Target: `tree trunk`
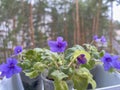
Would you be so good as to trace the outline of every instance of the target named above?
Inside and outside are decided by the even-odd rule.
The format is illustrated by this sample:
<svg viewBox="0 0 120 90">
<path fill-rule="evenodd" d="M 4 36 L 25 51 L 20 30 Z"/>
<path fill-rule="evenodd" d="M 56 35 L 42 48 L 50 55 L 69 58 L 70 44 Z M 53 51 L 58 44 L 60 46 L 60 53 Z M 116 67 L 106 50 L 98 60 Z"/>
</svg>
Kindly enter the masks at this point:
<svg viewBox="0 0 120 90">
<path fill-rule="evenodd" d="M 81 35 L 80 34 L 80 28 L 79 15 L 79 5 L 78 0 L 76 0 L 76 28 L 77 32 L 76 30 L 77 34 L 77 44 L 81 44 L 80 39 Z"/>
<path fill-rule="evenodd" d="M 22 40 L 21 44 L 24 48 L 24 24 L 22 24 Z M 22 0 L 22 11 L 23 9 L 22 13 L 24 16 L 24 1 Z"/>
<path fill-rule="evenodd" d="M 66 12 L 66 3 L 65 5 L 63 18 L 64 22 L 64 32 L 65 40 L 68 41 L 68 35 L 67 26 L 66 15 L 67 17 Z"/>
<path fill-rule="evenodd" d="M 12 43 L 12 51 L 13 49 L 15 44 L 16 47 L 17 43 L 17 37 L 16 30 L 14 34 L 16 39 L 15 38 L 15 42 Z M 14 16 L 13 18 L 13 30 L 15 30 L 16 26 L 16 20 Z"/>
<path fill-rule="evenodd" d="M 74 27 L 73 25 L 74 29 L 74 45 L 77 44 L 77 33 L 76 26 L 75 13 L 74 12 L 72 13 L 73 19 L 73 23 Z"/>
<path fill-rule="evenodd" d="M 68 41 L 68 37 L 67 24 L 65 19 L 64 22 L 64 28 L 65 40 Z"/>
<path fill-rule="evenodd" d="M 30 31 L 32 44 L 31 47 L 34 48 L 35 47 L 34 34 L 33 19 L 33 15 L 32 8 L 32 4 L 28 5 L 30 6 L 30 21 L 29 19 L 30 27 Z"/>
<path fill-rule="evenodd" d="M 82 44 L 85 42 L 85 37 L 84 24 L 84 18 L 82 16 L 81 23 L 81 33 L 82 37 L 81 35 L 82 42 L 81 40 Z"/>
<path fill-rule="evenodd" d="M 94 15 L 92 23 L 92 36 L 96 34 L 95 32 L 96 22 L 96 17 Z"/>
<path fill-rule="evenodd" d="M 24 38 L 24 25 L 22 25 L 22 40 L 21 45 L 24 47 L 22 48 L 26 47 L 24 45 L 25 36 Z"/>
<path fill-rule="evenodd" d="M 112 38 L 113 34 L 112 36 L 113 30 L 113 2 L 111 0 L 111 14 L 110 27 L 109 37 L 110 41 L 110 51 L 112 54 Z"/>
<path fill-rule="evenodd" d="M 101 9 L 102 0 L 98 0 L 98 6 L 96 19 L 96 25 L 95 34 L 98 35 L 99 23 L 99 21 Z"/>
</svg>

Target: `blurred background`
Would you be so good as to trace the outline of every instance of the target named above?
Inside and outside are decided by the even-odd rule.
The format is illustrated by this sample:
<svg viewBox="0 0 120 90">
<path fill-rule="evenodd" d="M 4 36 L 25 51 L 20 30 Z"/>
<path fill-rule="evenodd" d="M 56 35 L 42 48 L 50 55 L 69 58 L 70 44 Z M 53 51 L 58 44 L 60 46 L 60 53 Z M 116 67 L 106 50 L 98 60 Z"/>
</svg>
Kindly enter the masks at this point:
<svg viewBox="0 0 120 90">
<path fill-rule="evenodd" d="M 0 0 L 0 62 L 5 61 L 7 57 L 13 54 L 13 50 L 16 45 L 20 45 L 24 47 L 23 48 L 27 49 L 37 47 L 47 47 L 47 40 L 53 39 L 52 40 L 56 39 L 57 36 L 63 36 L 64 38 L 68 43 L 68 47 L 78 44 L 82 45 L 84 43 L 90 43 L 92 40 L 93 35 L 96 35 L 100 36 L 104 35 L 107 39 L 107 45 L 105 45 L 105 46 L 109 52 L 114 52 L 120 54 L 119 48 L 120 49 L 119 43 L 120 45 L 120 0 Z"/>
</svg>

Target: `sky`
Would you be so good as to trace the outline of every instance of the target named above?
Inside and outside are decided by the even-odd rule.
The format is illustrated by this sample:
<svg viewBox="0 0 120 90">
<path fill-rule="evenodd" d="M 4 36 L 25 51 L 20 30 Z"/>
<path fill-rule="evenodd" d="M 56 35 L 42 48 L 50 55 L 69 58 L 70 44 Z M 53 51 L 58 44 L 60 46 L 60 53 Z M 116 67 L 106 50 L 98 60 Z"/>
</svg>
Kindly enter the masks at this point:
<svg viewBox="0 0 120 90">
<path fill-rule="evenodd" d="M 113 20 L 117 20 L 120 21 L 120 4 L 118 7 L 115 2 L 113 5 Z"/>
</svg>

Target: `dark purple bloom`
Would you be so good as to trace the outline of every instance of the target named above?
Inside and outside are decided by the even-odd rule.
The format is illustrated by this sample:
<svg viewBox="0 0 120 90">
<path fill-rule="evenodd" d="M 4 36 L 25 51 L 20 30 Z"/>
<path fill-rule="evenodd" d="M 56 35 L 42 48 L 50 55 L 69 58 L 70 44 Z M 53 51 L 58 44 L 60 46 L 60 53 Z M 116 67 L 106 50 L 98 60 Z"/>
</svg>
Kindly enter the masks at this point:
<svg viewBox="0 0 120 90">
<path fill-rule="evenodd" d="M 99 36 L 95 35 L 93 36 L 93 40 L 97 42 L 99 38 L 97 37 Z"/>
<path fill-rule="evenodd" d="M 1 66 L 0 64 L 0 71 L 2 72 L 1 76 L 6 76 L 6 78 L 8 78 L 13 77 L 11 76 L 17 73 L 21 72 L 22 69 L 18 66 L 17 65 L 17 60 L 14 58 L 7 58 L 7 63 L 5 64 L 4 62 Z"/>
<path fill-rule="evenodd" d="M 65 49 L 67 45 L 67 42 L 62 40 L 64 39 L 62 37 L 58 37 L 57 40 L 58 41 L 50 41 L 52 40 L 48 41 L 48 45 L 49 45 L 51 51 L 54 52 L 64 52 Z"/>
<path fill-rule="evenodd" d="M 102 43 L 105 43 L 106 42 L 106 38 L 103 36 L 102 35 L 100 39 Z"/>
<path fill-rule="evenodd" d="M 87 61 L 84 54 L 80 54 L 77 58 L 78 64 L 85 64 Z"/>
<path fill-rule="evenodd" d="M 23 50 L 21 46 L 16 46 L 14 49 L 14 54 L 20 54 L 18 53 L 22 52 L 22 50 Z"/>
</svg>

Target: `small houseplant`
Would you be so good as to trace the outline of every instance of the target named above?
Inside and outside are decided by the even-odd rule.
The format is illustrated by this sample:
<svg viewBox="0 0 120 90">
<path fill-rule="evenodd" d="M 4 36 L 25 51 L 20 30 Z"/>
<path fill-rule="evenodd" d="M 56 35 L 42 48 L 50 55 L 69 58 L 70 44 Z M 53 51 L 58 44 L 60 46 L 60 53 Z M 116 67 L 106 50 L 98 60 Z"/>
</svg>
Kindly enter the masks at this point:
<svg viewBox="0 0 120 90">
<path fill-rule="evenodd" d="M 96 45 L 97 45 L 97 43 L 102 43 L 102 45 L 107 41 L 103 35 L 101 38 L 97 38 L 99 37 L 95 35 L 91 44 L 83 44 L 83 46 L 77 45 L 74 46 L 66 49 L 67 45 L 67 42 L 63 40 L 63 38 L 62 37 L 58 37 L 56 41 L 49 40 L 48 43 L 50 50 L 45 48 L 36 48 L 27 50 L 23 50 L 21 46 L 16 46 L 14 50 L 14 55 L 7 59 L 7 62 L 5 62 L 0 65 L 1 77 L 7 76 L 6 77 L 6 78 L 10 78 L 13 75 L 22 71 L 28 76 L 31 78 L 34 78 L 40 75 L 41 73 L 42 78 L 49 80 L 47 81 L 52 81 L 54 85 L 53 86 L 53 90 L 73 90 L 72 89 L 70 86 L 77 90 L 85 90 L 87 89 L 89 85 L 94 89 L 96 88 L 96 83 L 93 78 L 93 76 L 90 72 L 90 70 L 94 68 L 96 65 L 97 64 L 103 64 L 105 72 L 106 71 L 115 71 L 116 69 L 120 69 L 120 62 L 118 59 L 120 58 L 116 55 L 112 55 L 108 53 L 107 53 L 103 50 L 98 50 Z M 17 56 L 18 60 L 15 60 L 17 59 L 13 57 L 15 56 Z M 52 89 L 47 89 L 48 87 L 44 89 L 47 90 L 52 90 Z M 94 45 L 93 46 L 94 41 L 96 44 Z"/>
</svg>

